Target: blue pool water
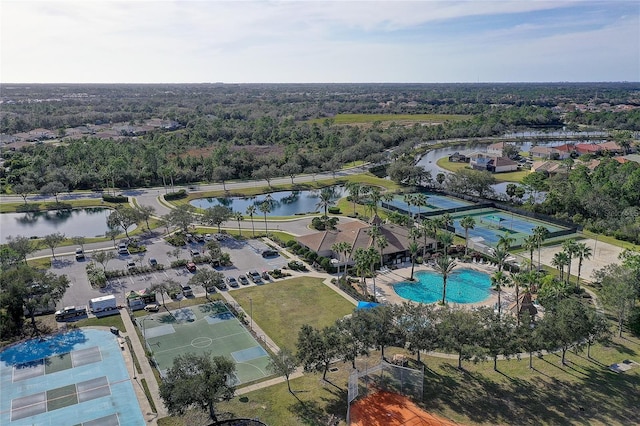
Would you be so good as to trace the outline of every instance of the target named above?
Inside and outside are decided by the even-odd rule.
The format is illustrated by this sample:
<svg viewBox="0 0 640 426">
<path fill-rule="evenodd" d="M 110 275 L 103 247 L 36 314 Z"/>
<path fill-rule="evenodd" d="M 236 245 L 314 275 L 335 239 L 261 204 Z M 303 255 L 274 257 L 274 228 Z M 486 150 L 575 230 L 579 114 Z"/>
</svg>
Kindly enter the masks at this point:
<svg viewBox="0 0 640 426">
<path fill-rule="evenodd" d="M 460 304 L 481 302 L 489 297 L 491 285 L 490 276 L 482 272 L 470 269 L 460 269 L 452 271 L 447 280 L 446 301 L 452 303 L 460 303 Z M 407 281 L 398 283 L 394 285 L 394 289 L 397 294 L 402 297 L 414 301 L 424 303 L 433 303 L 442 300 L 443 283 L 442 276 L 436 272 L 426 271 L 420 271 L 415 274 L 417 281 L 413 282 Z"/>
</svg>

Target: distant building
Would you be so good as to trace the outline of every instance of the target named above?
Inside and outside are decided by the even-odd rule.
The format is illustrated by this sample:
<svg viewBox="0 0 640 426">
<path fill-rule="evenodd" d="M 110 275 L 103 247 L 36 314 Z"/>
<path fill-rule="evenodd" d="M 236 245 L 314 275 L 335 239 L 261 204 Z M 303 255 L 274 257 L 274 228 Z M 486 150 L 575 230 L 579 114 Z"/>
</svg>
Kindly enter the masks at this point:
<svg viewBox="0 0 640 426">
<path fill-rule="evenodd" d="M 494 156 L 484 153 L 474 153 L 470 155 L 470 166 L 476 170 L 485 170 L 494 173 L 498 173 L 514 171 L 518 170 L 518 163 L 506 157 Z"/>
<path fill-rule="evenodd" d="M 449 161 L 452 162 L 457 162 L 468 163 L 470 162 L 470 158 L 463 154 L 458 153 L 460 152 L 456 152 L 449 156 Z"/>
<path fill-rule="evenodd" d="M 529 152 L 531 157 L 536 158 L 541 158 L 551 160 L 560 160 L 565 159 L 570 157 L 570 152 L 564 151 L 551 147 L 540 146 L 536 146 L 531 148 Z"/>
</svg>

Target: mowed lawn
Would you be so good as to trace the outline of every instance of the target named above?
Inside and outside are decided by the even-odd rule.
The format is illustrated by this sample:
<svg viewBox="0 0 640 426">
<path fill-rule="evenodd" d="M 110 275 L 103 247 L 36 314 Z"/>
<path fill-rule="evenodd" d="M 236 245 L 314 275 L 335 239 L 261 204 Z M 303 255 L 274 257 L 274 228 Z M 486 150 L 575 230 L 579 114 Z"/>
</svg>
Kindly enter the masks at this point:
<svg viewBox="0 0 640 426">
<path fill-rule="evenodd" d="M 353 312 L 356 307 L 324 284 L 322 279 L 310 277 L 299 277 L 281 281 L 237 290 L 232 293 L 233 297 L 248 314 L 252 309 L 254 322 L 280 347 L 285 347 L 295 352 L 295 347 L 299 330 L 305 324 L 320 328 L 334 324 L 335 320 Z"/>
<path fill-rule="evenodd" d="M 422 356 L 425 367 L 424 398 L 419 404 L 424 410 L 454 421 L 462 425 L 621 425 L 640 425 L 640 411 L 638 407 L 638 391 L 640 387 L 640 366 L 621 374 L 610 371 L 607 366 L 625 359 L 640 361 L 640 338 L 628 337 L 614 339 L 610 346 L 595 345 L 591 351 L 592 359 L 588 359 L 585 352 L 567 354 L 567 366 L 560 365 L 560 355 L 553 354 L 533 359 L 534 370 L 528 369 L 528 358 L 498 361 L 499 372 L 495 372 L 491 361 L 475 363 L 463 362 L 463 370 L 457 370 L 457 360 Z M 339 425 L 345 425 L 347 380 L 351 367 L 350 363 L 337 362 L 333 365 L 339 370 L 327 373 L 328 383 L 322 383 L 321 374 L 309 374 L 291 381 L 291 386 L 300 400 L 288 393 L 286 383 L 282 383 L 242 395 L 217 405 L 218 410 L 226 417 L 257 418 L 270 425 L 327 425 L 331 419 L 340 420 Z M 381 357 L 375 350 L 369 359 L 363 358 L 358 363 L 359 368 L 375 365 Z M 182 419 L 176 418 L 171 421 L 166 418 L 158 423 L 164 426 L 187 425 Z M 398 348 L 389 348 L 385 352 L 387 358 L 404 351 Z"/>
</svg>

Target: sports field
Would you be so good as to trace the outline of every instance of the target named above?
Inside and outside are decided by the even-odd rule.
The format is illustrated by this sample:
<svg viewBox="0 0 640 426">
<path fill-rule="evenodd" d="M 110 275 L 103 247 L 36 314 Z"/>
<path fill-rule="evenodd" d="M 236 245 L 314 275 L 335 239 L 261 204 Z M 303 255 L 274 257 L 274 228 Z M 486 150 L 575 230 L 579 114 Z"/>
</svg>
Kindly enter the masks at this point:
<svg viewBox="0 0 640 426">
<path fill-rule="evenodd" d="M 391 206 L 412 214 L 413 215 L 423 212 L 427 212 L 453 209 L 463 207 L 467 207 L 474 204 L 464 200 L 452 197 L 431 193 L 424 193 L 427 198 L 427 204 L 419 207 L 415 205 L 410 205 L 406 203 L 403 195 L 397 195 L 390 201 L 387 203 Z"/>
<path fill-rule="evenodd" d="M 267 366 L 269 362 L 269 355 L 251 335 L 235 316 L 220 301 L 202 305 L 187 307 L 168 312 L 157 313 L 137 319 L 146 341 L 148 349 L 153 352 L 153 356 L 162 375 L 172 366 L 174 358 L 185 353 L 203 354 L 209 352 L 214 356 L 224 356 L 234 361 L 236 366 L 234 385 L 251 382 L 268 376 Z"/>
<path fill-rule="evenodd" d="M 465 230 L 460 224 L 461 219 L 466 216 L 470 216 L 474 218 L 475 222 L 474 228 L 469 230 L 469 238 L 474 238 L 481 237 L 488 245 L 495 245 L 502 235 L 507 235 L 515 240 L 512 245 L 520 245 L 524 239 L 533 233 L 533 229 L 539 226 L 543 226 L 550 232 L 555 232 L 566 228 L 560 226 L 511 213 L 510 212 L 494 209 L 479 209 L 456 214 L 453 215 L 454 225 L 457 234 L 461 236 L 465 236 Z"/>
</svg>

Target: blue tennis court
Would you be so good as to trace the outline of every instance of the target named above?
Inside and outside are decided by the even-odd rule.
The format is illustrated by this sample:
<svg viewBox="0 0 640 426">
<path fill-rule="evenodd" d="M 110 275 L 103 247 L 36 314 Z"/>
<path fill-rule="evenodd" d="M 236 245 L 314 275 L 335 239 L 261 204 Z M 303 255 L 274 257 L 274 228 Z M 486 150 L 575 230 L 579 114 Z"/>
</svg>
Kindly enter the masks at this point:
<svg viewBox="0 0 640 426">
<path fill-rule="evenodd" d="M 387 204 L 402 211 L 409 212 L 414 215 L 420 212 L 434 211 L 451 209 L 469 206 L 474 204 L 463 200 L 434 193 L 423 193 L 427 198 L 427 202 L 426 206 L 416 206 L 407 204 L 404 199 L 405 195 L 397 195 Z"/>
<path fill-rule="evenodd" d="M 117 337 L 108 331 L 89 329 L 81 329 L 36 339 L 11 346 L 0 353 L 0 385 L 2 389 L 0 400 L 0 424 L 7 425 L 137 425 L 145 423 Z"/>
<path fill-rule="evenodd" d="M 515 240 L 514 245 L 522 244 L 522 240 L 533 233 L 533 229 L 539 226 L 543 226 L 550 232 L 556 232 L 567 228 L 561 227 L 550 223 L 537 220 L 495 209 L 482 209 L 464 212 L 454 217 L 454 226 L 456 234 L 464 237 L 465 233 L 464 229 L 460 224 L 461 219 L 466 216 L 472 216 L 475 220 L 474 229 L 469 229 L 468 234 L 470 238 L 482 237 L 488 245 L 495 245 L 502 236 L 507 235 Z"/>
</svg>

